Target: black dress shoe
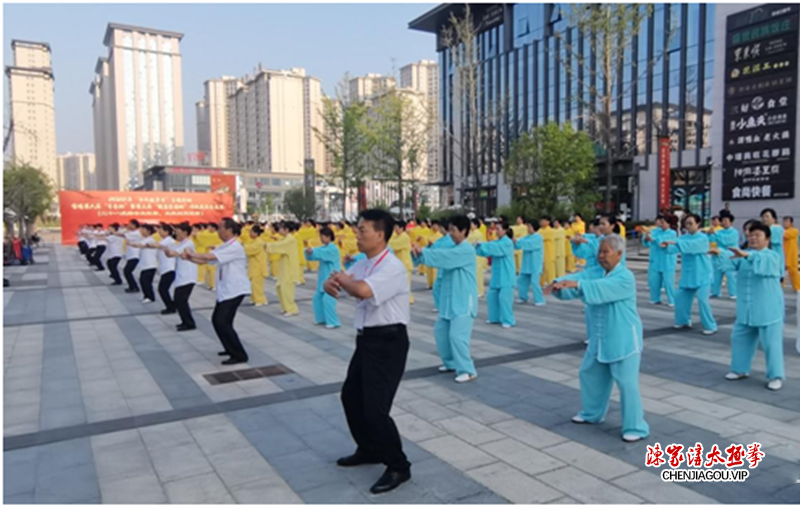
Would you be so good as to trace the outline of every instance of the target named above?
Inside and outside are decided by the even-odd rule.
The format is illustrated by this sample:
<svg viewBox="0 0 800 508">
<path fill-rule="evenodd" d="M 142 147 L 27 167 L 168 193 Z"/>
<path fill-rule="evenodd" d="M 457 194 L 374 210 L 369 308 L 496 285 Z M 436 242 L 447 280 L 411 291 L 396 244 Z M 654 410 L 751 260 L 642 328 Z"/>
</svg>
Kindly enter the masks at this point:
<svg viewBox="0 0 800 508">
<path fill-rule="evenodd" d="M 230 353 L 223 351 L 217 353 L 219 357 L 220 356 L 230 356 Z"/>
<path fill-rule="evenodd" d="M 120 286 L 124 284 L 121 282 L 115 282 L 109 285 L 114 286 Z"/>
<path fill-rule="evenodd" d="M 344 467 L 352 467 L 367 464 L 378 464 L 382 462 L 379 460 L 357 451 L 357 452 L 349 456 L 344 457 L 337 459 L 337 465 Z"/>
<path fill-rule="evenodd" d="M 245 360 L 230 358 L 230 359 L 222 361 L 221 364 L 224 365 L 233 365 L 247 362 L 247 360 Z"/>
<path fill-rule="evenodd" d="M 175 314 L 176 312 L 176 310 L 175 310 L 163 309 L 160 314 L 163 315 L 168 315 Z"/>
<path fill-rule="evenodd" d="M 178 325 L 176 329 L 177 329 L 178 332 L 195 330 L 197 326 Z"/>
<path fill-rule="evenodd" d="M 140 291 L 137 289 L 133 289 L 129 288 L 124 291 L 127 293 L 137 293 Z"/>
<path fill-rule="evenodd" d="M 379 494 L 388 492 L 396 488 L 411 478 L 410 469 L 403 472 L 396 471 L 388 468 L 386 470 L 379 480 L 371 487 L 370 492 L 374 494 Z"/>
</svg>

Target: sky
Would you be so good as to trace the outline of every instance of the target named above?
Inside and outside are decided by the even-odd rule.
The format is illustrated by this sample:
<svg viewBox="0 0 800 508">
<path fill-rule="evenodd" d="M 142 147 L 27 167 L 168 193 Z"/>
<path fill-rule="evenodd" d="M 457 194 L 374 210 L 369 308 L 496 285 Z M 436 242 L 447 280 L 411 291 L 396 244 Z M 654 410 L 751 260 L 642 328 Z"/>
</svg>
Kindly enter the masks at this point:
<svg viewBox="0 0 800 508">
<path fill-rule="evenodd" d="M 181 44 L 185 150 L 187 154 L 197 150 L 195 103 L 203 98 L 203 81 L 224 75 L 241 76 L 251 73 L 260 62 L 267 69 L 305 68 L 308 74 L 321 80 L 324 91 L 332 95 L 344 72 L 359 76 L 369 72 L 392 74 L 405 64 L 424 59 L 436 60 L 434 35 L 407 29 L 408 22 L 431 9 L 435 4 L 48 4 L 4 4 L 3 9 L 3 65 L 14 64 L 10 46 L 12 39 L 46 42 L 51 45 L 55 83 L 56 139 L 58 153 L 94 152 L 91 98 L 88 92 L 98 57 L 108 55 L 103 40 L 107 24 L 113 22 L 179 32 L 185 34 Z M 8 123 L 8 82 L 4 77 L 4 130 Z"/>
</svg>

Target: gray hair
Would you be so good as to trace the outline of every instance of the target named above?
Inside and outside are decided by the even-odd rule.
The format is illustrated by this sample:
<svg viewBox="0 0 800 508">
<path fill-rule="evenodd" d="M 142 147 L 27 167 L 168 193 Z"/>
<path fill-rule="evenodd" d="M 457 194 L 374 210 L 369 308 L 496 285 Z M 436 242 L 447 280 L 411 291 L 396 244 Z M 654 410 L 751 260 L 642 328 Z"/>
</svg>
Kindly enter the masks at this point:
<svg viewBox="0 0 800 508">
<path fill-rule="evenodd" d="M 603 238 L 602 242 L 606 243 L 616 252 L 625 253 L 625 240 L 619 235 L 615 234 L 611 234 Z"/>
</svg>

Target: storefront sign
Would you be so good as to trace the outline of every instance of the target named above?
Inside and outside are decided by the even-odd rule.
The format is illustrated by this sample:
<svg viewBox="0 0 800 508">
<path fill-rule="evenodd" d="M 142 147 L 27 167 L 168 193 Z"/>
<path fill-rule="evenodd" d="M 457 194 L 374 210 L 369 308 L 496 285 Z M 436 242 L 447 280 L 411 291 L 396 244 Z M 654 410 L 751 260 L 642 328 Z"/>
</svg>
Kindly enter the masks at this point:
<svg viewBox="0 0 800 508">
<path fill-rule="evenodd" d="M 722 201 L 794 198 L 797 97 L 798 54 L 798 5 L 766 5 L 727 17 L 725 87 Z"/>
<path fill-rule="evenodd" d="M 143 223 L 156 223 L 161 222 L 176 223 L 187 221 L 191 223 L 200 222 L 218 222 L 221 218 L 233 215 L 233 196 L 227 193 L 173 192 L 136 192 L 114 191 L 59 191 L 62 233 L 62 244 L 73 244 L 77 241 L 75 234 L 81 224 L 101 224 L 105 227 L 115 222 L 122 224 L 126 223 L 132 219 L 136 219 Z"/>
<path fill-rule="evenodd" d="M 210 176 L 210 189 L 212 193 L 221 193 L 230 195 L 233 201 L 236 190 L 236 175 L 231 175 L 215 174 Z"/>
<path fill-rule="evenodd" d="M 659 210 L 666 208 L 670 208 L 671 204 L 671 174 L 670 161 L 671 141 L 669 137 L 661 137 L 658 141 L 659 152 L 658 153 L 659 157 L 658 162 L 659 171 L 658 175 L 659 187 Z"/>
</svg>

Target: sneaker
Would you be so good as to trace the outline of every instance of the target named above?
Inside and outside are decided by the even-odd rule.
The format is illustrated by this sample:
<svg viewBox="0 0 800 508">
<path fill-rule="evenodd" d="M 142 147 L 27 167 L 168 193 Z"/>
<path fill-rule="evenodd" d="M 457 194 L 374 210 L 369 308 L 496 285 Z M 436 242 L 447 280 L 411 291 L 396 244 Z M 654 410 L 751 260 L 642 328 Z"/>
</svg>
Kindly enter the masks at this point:
<svg viewBox="0 0 800 508">
<path fill-rule="evenodd" d="M 584 340 L 584 345 L 587 345 L 587 347 L 589 343 L 588 339 L 586 340 Z"/>
<path fill-rule="evenodd" d="M 286 313 L 285 312 L 284 317 L 293 317 L 299 315 L 298 311 L 293 313 Z"/>
<path fill-rule="evenodd" d="M 325 325 L 326 329 L 335 329 L 340 327 L 341 326 L 335 325 Z"/>
<path fill-rule="evenodd" d="M 641 436 L 629 433 L 622 435 L 623 442 L 624 441 L 630 443 L 639 441 L 639 440 L 643 439 Z"/>
<path fill-rule="evenodd" d="M 748 377 L 748 374 L 742 374 L 734 372 L 730 372 L 725 375 L 725 379 L 731 381 L 745 379 Z"/>
<path fill-rule="evenodd" d="M 693 327 L 689 324 L 690 325 L 682 325 L 676 324 L 672 326 L 674 327 L 672 328 L 680 330 L 685 329 L 690 329 Z"/>
<path fill-rule="evenodd" d="M 573 423 L 580 424 L 584 424 L 589 423 L 579 415 L 574 415 L 571 420 Z"/>
<path fill-rule="evenodd" d="M 733 301 L 737 300 L 737 296 L 730 296 L 730 298 L 729 296 L 730 300 L 735 300 Z"/>
<path fill-rule="evenodd" d="M 702 334 L 707 336 L 714 335 L 717 333 L 717 330 L 704 330 L 703 329 Z"/>
<path fill-rule="evenodd" d="M 534 306 L 538 307 L 542 307 L 546 305 L 546 303 L 534 303 Z"/>
<path fill-rule="evenodd" d="M 669 303 L 666 305 L 670 308 L 674 308 L 675 307 L 674 303 Z"/>
<path fill-rule="evenodd" d="M 433 313 L 437 313 L 439 312 L 438 309 L 434 308 L 433 308 L 431 312 Z"/>
<path fill-rule="evenodd" d="M 508 329 L 512 328 L 512 325 L 506 324 L 502 324 L 502 328 L 504 329 Z"/>
<path fill-rule="evenodd" d="M 663 303 L 660 301 L 656 301 L 658 302 L 649 302 L 653 305 L 660 305 Z"/>
<path fill-rule="evenodd" d="M 145 304 L 154 303 L 154 301 L 147 298 L 143 298 L 142 303 Z"/>
<path fill-rule="evenodd" d="M 262 307 L 267 306 L 267 303 L 260 303 L 256 304 L 253 304 L 254 307 Z"/>
<path fill-rule="evenodd" d="M 518 299 L 516 301 L 517 304 L 526 304 L 527 302 L 526 300 Z"/>
<path fill-rule="evenodd" d="M 442 365 L 438 367 L 438 372 L 443 373 L 455 372 L 455 369 L 451 369 L 445 366 L 446 365 Z"/>
<path fill-rule="evenodd" d="M 783 385 L 782 379 L 778 378 L 774 379 L 773 379 L 768 382 L 767 387 L 769 390 L 776 391 L 781 389 Z"/>
<path fill-rule="evenodd" d="M 496 324 L 496 322 L 493 322 L 487 319 L 485 322 L 487 324 Z"/>
<path fill-rule="evenodd" d="M 471 381 L 472 381 L 477 378 L 477 375 L 466 373 L 459 375 L 455 378 L 455 382 L 458 383 L 465 383 Z"/>
</svg>

